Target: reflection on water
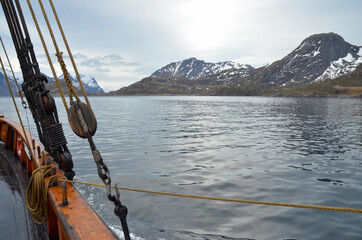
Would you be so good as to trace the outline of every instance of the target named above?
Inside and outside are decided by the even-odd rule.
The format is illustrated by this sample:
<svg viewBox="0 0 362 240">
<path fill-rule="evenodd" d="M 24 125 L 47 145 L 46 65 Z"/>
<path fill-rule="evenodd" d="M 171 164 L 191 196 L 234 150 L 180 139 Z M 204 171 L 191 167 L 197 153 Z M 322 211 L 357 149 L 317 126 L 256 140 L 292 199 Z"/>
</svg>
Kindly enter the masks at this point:
<svg viewBox="0 0 362 240">
<path fill-rule="evenodd" d="M 90 99 L 99 123 L 95 141 L 111 171 L 113 182 L 119 182 L 122 186 L 172 192 L 244 199 L 362 208 L 361 198 L 362 194 L 362 147 L 362 101 L 358 99 L 308 98 L 214 97 L 99 97 Z M 140 193 L 122 192 L 121 200 L 129 209 L 131 231 L 137 236 L 146 239 L 221 239 L 220 235 L 235 238 L 270 239 L 296 238 L 301 239 L 361 239 L 362 216 L 357 214 L 326 212 L 321 211 L 211 202 L 155 196 Z M 86 141 L 75 136 L 65 127 L 70 149 L 74 158 L 77 177 L 85 181 L 100 182 Z M 82 192 L 110 225 L 118 227 L 118 222 L 106 208 L 109 204 L 104 196 L 103 189 L 90 189 L 80 186 Z M 67 121 L 60 99 L 56 99 L 63 123 Z M 10 116 L 12 112 L 0 107 L 0 111 Z"/>
</svg>

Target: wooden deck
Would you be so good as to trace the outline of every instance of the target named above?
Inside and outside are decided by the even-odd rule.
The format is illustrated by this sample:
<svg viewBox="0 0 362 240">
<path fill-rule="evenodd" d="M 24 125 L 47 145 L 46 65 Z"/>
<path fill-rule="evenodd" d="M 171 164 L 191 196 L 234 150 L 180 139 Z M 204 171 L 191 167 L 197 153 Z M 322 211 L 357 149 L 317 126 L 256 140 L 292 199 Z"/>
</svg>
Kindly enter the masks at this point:
<svg viewBox="0 0 362 240">
<path fill-rule="evenodd" d="M 31 215 L 26 205 L 25 196 L 28 179 L 27 173 L 20 163 L 19 160 L 13 157 L 12 151 L 6 150 L 1 142 L 0 144 L 0 214 L 0 239 L 48 239 L 47 234 L 47 228 L 46 224 L 38 225 L 32 220 Z"/>
</svg>

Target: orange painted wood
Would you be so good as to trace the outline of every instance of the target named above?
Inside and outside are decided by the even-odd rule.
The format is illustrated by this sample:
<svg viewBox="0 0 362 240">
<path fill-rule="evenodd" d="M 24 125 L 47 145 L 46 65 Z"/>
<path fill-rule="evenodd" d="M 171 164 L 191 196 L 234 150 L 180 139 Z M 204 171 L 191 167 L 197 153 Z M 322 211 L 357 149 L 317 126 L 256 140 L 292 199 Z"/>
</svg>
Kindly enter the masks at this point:
<svg viewBox="0 0 362 240">
<path fill-rule="evenodd" d="M 58 222 L 58 229 L 60 230 L 59 235 L 59 240 L 67 240 L 64 230 L 61 225 L 59 221 Z"/>
<path fill-rule="evenodd" d="M 2 124 L 1 140 L 4 144 L 5 146 L 5 148 L 8 143 L 8 139 L 9 127 L 7 123 L 3 123 L 5 124 Z"/>
<path fill-rule="evenodd" d="M 58 221 L 55 213 L 52 206 L 49 207 L 49 208 L 48 225 L 48 231 L 50 239 L 54 239 L 58 237 L 59 237 Z M 49 199 L 48 201 L 48 205 L 51 205 Z"/>
<path fill-rule="evenodd" d="M 5 123 L 2 124 L 1 133 L 1 141 L 5 143 L 6 143 L 7 139 L 8 127 L 9 126 Z"/>
<path fill-rule="evenodd" d="M 62 203 L 62 193 L 60 185 L 49 188 L 48 197 L 49 209 L 51 209 L 49 219 L 48 226 L 50 226 L 49 230 L 49 234 L 54 235 L 60 239 L 94 239 L 98 240 L 105 239 L 118 239 L 99 217 L 82 197 L 72 184 L 67 183 L 67 188 L 69 205 L 62 207 L 58 206 Z M 23 138 L 28 137 L 30 143 L 33 138 L 27 130 L 25 136 L 20 125 L 9 119 L 5 118 L 0 118 L 1 130 L 1 140 L 9 140 L 10 134 L 8 134 L 8 130 L 13 130 Z M 40 152 L 44 150 L 39 142 L 35 141 L 35 149 L 30 149 L 34 156 L 35 160 L 33 161 L 26 157 L 27 166 L 31 169 L 41 166 L 41 158 L 39 158 L 36 150 L 39 145 L 41 150 Z M 57 175 L 61 178 L 65 178 L 64 174 L 57 168 Z M 52 161 L 52 165 L 57 167 L 56 162 Z M 3 130 L 4 126 L 8 126 L 8 129 Z M 48 154 L 46 158 L 52 158 Z"/>
</svg>

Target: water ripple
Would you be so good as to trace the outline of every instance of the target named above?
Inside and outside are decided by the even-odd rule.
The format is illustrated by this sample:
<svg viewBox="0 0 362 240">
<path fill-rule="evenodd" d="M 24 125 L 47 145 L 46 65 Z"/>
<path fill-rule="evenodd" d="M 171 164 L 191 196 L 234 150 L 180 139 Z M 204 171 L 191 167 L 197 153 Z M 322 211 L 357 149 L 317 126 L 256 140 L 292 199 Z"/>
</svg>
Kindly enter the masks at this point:
<svg viewBox="0 0 362 240">
<path fill-rule="evenodd" d="M 111 171 L 112 181 L 126 187 L 190 194 L 258 200 L 362 208 L 362 158 L 362 103 L 359 99 L 239 97 L 164 97 L 90 97 L 98 122 L 98 129 L 94 139 Z M 210 202 L 127 192 L 121 192 L 121 200 L 128 207 L 132 230 L 136 236 L 145 239 L 227 239 L 231 238 L 272 239 L 362 239 L 361 216 L 356 214 L 291 209 L 229 203 Z M 73 157 L 77 176 L 87 181 L 99 181 L 87 142 L 76 137 L 67 125 L 67 114 L 59 107 L 59 112 Z M 108 212 L 106 197 L 94 189 L 82 188 L 82 192 L 111 227 L 119 224 Z M 8 109 L 11 100 L 0 99 L 0 112 L 16 120 L 16 115 Z M 61 105 L 61 100 L 57 98 L 57 105 Z M 32 124 L 32 133 L 36 131 Z"/>
</svg>

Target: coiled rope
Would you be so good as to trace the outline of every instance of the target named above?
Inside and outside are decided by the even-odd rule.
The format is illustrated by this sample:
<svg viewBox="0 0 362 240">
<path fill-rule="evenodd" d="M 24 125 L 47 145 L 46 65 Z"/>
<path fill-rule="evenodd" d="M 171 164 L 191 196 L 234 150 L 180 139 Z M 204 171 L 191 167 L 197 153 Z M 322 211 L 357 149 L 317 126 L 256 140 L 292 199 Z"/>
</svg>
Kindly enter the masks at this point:
<svg viewBox="0 0 362 240">
<path fill-rule="evenodd" d="M 44 182 L 45 177 L 51 175 L 51 165 L 48 166 L 44 166 L 40 167 L 33 171 L 27 188 L 26 195 L 26 203 L 32 215 L 33 220 L 38 224 L 44 223 L 48 220 L 49 208 L 47 202 L 48 192 L 48 188 L 53 185 L 53 183 L 57 181 L 58 176 L 56 175 L 51 176 Z"/>
<path fill-rule="evenodd" d="M 336 211 L 356 213 L 362 213 L 362 209 L 349 208 L 339 207 L 323 206 L 315 205 L 297 204 L 277 202 L 258 201 L 227 198 L 217 197 L 202 196 L 194 195 L 182 194 L 165 192 L 146 190 L 132 188 L 116 187 L 112 186 L 112 188 L 116 188 L 120 190 L 131 191 L 151 194 L 164 195 L 177 197 L 188 198 L 208 200 L 216 201 L 231 202 L 249 204 L 269 205 L 273 206 L 288 207 L 298 208 L 313 209 L 321 210 Z M 104 185 L 100 184 L 69 180 L 65 179 L 58 179 L 59 181 L 63 181 L 73 183 L 88 185 L 100 187 L 107 187 Z"/>
</svg>

